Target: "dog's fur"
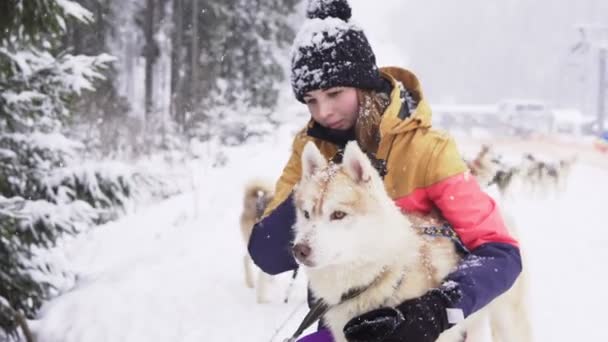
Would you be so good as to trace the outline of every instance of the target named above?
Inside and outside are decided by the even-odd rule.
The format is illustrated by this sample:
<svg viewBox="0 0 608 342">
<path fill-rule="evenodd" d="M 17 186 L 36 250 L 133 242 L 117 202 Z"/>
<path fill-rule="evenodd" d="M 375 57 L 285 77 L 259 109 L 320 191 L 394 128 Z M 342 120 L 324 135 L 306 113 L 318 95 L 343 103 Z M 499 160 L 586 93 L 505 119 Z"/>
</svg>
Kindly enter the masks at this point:
<svg viewBox="0 0 608 342">
<path fill-rule="evenodd" d="M 272 200 L 273 194 L 273 189 L 269 182 L 259 179 L 253 179 L 245 185 L 243 200 L 243 206 L 240 218 L 240 228 L 242 237 L 246 245 L 248 244 L 254 225 L 260 220 L 268 203 Z M 243 258 L 245 281 L 246 285 L 250 288 L 256 287 L 256 295 L 258 303 L 263 303 L 268 301 L 267 296 L 267 290 L 273 277 L 259 270 L 258 275 L 257 286 L 255 286 L 254 279 L 254 265 L 247 250 Z"/>
<path fill-rule="evenodd" d="M 444 278 L 457 267 L 460 257 L 450 239 L 422 235 L 416 226 L 428 223 L 426 218 L 404 216 L 386 192 L 382 180 L 355 142 L 351 142 L 346 147 L 342 165 L 328 164 L 314 144 L 308 142 L 302 156 L 302 178 L 295 191 L 295 201 L 297 212 L 295 231 L 294 251 L 303 270 L 307 273 L 313 295 L 323 300 L 331 308 L 324 318 L 337 342 L 345 341 L 342 329 L 349 320 L 358 315 L 383 306 L 395 306 L 407 299 L 417 297 L 442 284 Z M 438 341 L 460 341 L 466 323 L 473 329 L 477 316 L 490 315 L 497 341 L 510 342 L 529 342 L 525 324 L 520 324 L 521 317 L 516 310 L 521 292 L 516 285 L 489 306 L 470 317 L 466 321 L 443 333 Z M 342 302 L 341 297 L 351 289 L 366 289 L 355 298 Z M 510 319 L 505 321 L 494 316 L 495 312 Z M 297 252 L 305 246 L 305 257 Z M 522 336 L 508 336 L 516 332 Z"/>
</svg>

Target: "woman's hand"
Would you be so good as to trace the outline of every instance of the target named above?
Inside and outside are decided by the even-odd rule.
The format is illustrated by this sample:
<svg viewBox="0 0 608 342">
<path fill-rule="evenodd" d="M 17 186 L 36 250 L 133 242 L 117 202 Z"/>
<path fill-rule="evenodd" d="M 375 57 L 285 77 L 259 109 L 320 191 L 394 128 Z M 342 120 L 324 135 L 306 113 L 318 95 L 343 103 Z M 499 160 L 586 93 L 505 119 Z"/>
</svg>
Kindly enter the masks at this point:
<svg viewBox="0 0 608 342">
<path fill-rule="evenodd" d="M 394 308 L 385 307 L 368 312 L 350 320 L 344 327 L 344 333 L 348 342 L 404 342 L 435 342 L 440 334 L 451 326 L 448 320 L 447 309 L 452 307 L 460 298 L 457 288 L 447 290 L 433 289 L 421 297 L 408 300 Z"/>
</svg>

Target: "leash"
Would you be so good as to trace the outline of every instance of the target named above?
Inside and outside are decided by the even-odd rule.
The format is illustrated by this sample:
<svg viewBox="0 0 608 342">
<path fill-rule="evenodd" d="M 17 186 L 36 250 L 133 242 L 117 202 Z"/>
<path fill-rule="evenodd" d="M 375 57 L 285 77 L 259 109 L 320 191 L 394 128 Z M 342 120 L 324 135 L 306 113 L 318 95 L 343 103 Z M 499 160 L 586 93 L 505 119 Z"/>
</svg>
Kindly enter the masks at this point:
<svg viewBox="0 0 608 342">
<path fill-rule="evenodd" d="M 306 301 L 304 300 L 297 305 L 287 317 L 275 331 L 273 335 L 272 335 L 268 341 L 273 342 L 275 338 L 279 333 L 292 318 L 300 309 L 305 303 L 306 305 Z"/>
<path fill-rule="evenodd" d="M 296 330 L 292 336 L 282 341 L 285 342 L 295 342 L 298 337 L 302 335 L 302 333 L 320 319 L 323 315 L 327 313 L 332 306 L 329 306 L 319 299 L 314 304 Z M 365 287 L 357 288 L 349 290 L 349 291 L 341 296 L 340 302 L 335 305 L 339 305 L 349 300 L 356 298 L 372 286 L 376 281 L 375 281 Z"/>
<path fill-rule="evenodd" d="M 284 299 L 284 303 L 288 303 L 289 299 L 291 293 L 295 282 L 298 275 L 299 267 L 292 271 L 292 276 Z"/>
<path fill-rule="evenodd" d="M 317 300 L 313 306 L 309 311 L 294 333 L 291 337 L 284 340 L 284 342 L 295 342 L 298 337 L 301 336 L 304 331 L 312 325 L 324 315 L 330 308 L 320 300 Z"/>
</svg>

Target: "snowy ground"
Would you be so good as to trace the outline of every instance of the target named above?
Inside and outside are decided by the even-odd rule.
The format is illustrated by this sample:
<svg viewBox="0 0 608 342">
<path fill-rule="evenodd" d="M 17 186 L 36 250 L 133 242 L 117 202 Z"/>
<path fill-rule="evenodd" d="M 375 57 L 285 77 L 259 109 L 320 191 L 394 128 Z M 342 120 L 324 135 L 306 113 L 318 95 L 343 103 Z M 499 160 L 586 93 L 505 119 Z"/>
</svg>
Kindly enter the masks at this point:
<svg viewBox="0 0 608 342">
<path fill-rule="evenodd" d="M 100 227 L 67 242 L 49 257 L 78 273 L 78 281 L 73 288 L 51 301 L 43 308 L 39 320 L 31 322 L 40 342 L 163 341 L 279 341 L 292 332 L 305 313 L 305 280 L 300 278 L 289 304 L 282 303 L 289 275 L 285 275 L 276 281 L 276 295 L 272 304 L 256 305 L 254 291 L 245 287 L 242 272 L 243 245 L 238 228 L 242 184 L 250 177 L 264 175 L 274 180 L 287 157 L 293 128 L 286 127 L 266 142 L 227 150 L 228 163 L 225 168 L 210 168 L 202 164 L 194 172 L 194 187 L 192 191 L 140 210 L 116 222 Z M 608 231 L 603 230 L 604 199 L 608 189 L 608 171 L 581 162 L 572 172 L 570 185 L 565 193 L 553 198 L 518 198 L 510 203 L 510 210 L 516 216 L 527 252 L 531 281 L 531 304 L 537 341 L 608 341 L 608 333 L 602 328 L 604 307 L 608 302 L 608 292 L 603 289 L 607 276 L 599 264 L 608 258 Z M 274 333 L 292 313 L 292 317 L 273 340 Z"/>
<path fill-rule="evenodd" d="M 526 253 L 528 269 L 530 273 L 530 300 L 533 316 L 533 327 L 535 331 L 535 341 L 608 341 L 608 332 L 601 327 L 603 317 L 601 313 L 608 302 L 608 293 L 602 289 L 608 276 L 603 265 L 608 257 L 608 231 L 604 230 L 606 223 L 606 206 L 605 197 L 608 192 L 608 170 L 582 164 L 573 169 L 570 185 L 564 194 L 551 198 L 525 198 L 514 201 L 509 207 L 516 217 L 521 235 L 521 242 Z"/>
</svg>

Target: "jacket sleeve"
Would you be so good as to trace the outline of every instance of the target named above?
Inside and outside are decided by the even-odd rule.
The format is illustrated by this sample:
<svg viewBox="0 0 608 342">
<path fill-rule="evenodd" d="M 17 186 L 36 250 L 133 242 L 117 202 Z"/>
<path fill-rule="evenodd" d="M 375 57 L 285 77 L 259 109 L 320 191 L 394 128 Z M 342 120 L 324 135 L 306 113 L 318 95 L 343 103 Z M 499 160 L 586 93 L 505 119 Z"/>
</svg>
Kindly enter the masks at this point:
<svg viewBox="0 0 608 342">
<path fill-rule="evenodd" d="M 295 222 L 295 207 L 291 193 L 295 184 L 299 181 L 301 172 L 301 152 L 304 145 L 303 138 L 299 135 L 295 138 L 292 148 L 292 154 L 275 187 L 275 193 L 273 199 L 269 204 L 262 219 L 254 227 L 248 245 L 248 250 L 255 264 L 265 272 L 273 275 L 294 269 L 298 266 L 291 252 L 291 243 L 294 237 L 292 227 Z"/>
<path fill-rule="evenodd" d="M 521 272 L 522 263 L 517 241 L 510 234 L 493 199 L 480 188 L 476 180 L 467 172 L 446 176 L 442 171 L 445 164 L 461 162 L 460 156 L 452 140 L 448 140 L 436 148 L 429 163 L 428 175 L 432 184 L 426 188 L 428 197 L 440 211 L 442 215 L 452 226 L 471 253 L 464 258 L 457 269 L 447 277 L 446 284 L 457 285 L 461 291 L 462 297 L 457 306 L 461 309 L 466 317 L 480 309 L 511 287 Z"/>
</svg>

